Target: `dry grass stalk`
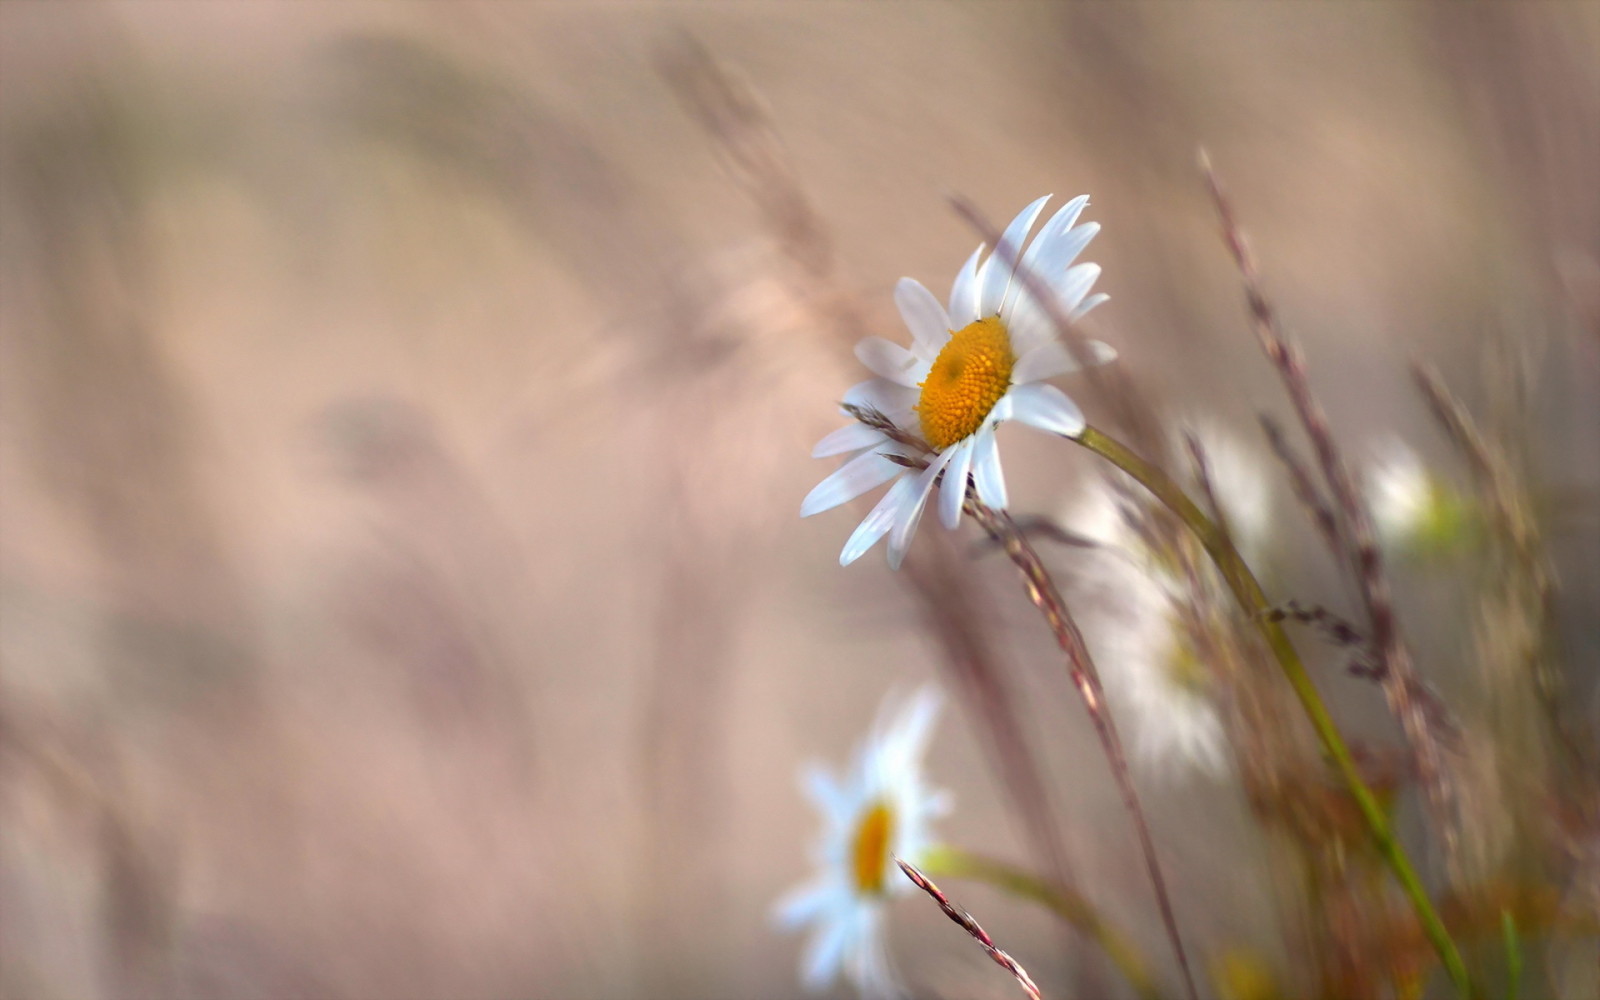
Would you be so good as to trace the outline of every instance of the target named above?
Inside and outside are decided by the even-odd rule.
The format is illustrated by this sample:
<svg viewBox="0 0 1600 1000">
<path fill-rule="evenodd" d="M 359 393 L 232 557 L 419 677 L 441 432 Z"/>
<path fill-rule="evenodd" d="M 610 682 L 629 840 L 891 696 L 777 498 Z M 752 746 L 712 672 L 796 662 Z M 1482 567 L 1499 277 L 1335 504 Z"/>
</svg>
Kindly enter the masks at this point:
<svg viewBox="0 0 1600 1000">
<path fill-rule="evenodd" d="M 953 903 L 938 887 L 913 865 L 897 857 L 897 864 L 912 882 L 934 899 L 946 915 L 961 927 L 980 944 L 993 960 L 1012 975 L 1032 1000 L 1041 1000 L 1042 995 L 1025 969 L 1003 950 L 996 946 L 989 934 L 963 909 Z"/>
<path fill-rule="evenodd" d="M 1146 818 L 1133 783 L 1122 741 L 1105 703 L 1102 681 L 1079 629 L 1046 568 L 1020 530 L 1004 511 L 997 511 L 979 502 L 969 483 L 964 509 L 997 542 L 1021 571 L 1029 598 L 1041 611 L 1062 650 L 1067 654 L 1070 674 L 1090 716 L 1127 809 L 1134 822 L 1166 932 L 1179 963 L 1188 996 L 1193 1000 L 1198 994 Z"/>
<path fill-rule="evenodd" d="M 1321 495 L 1309 472 L 1286 440 L 1278 423 L 1266 414 L 1260 414 L 1259 421 L 1271 448 L 1289 476 L 1291 487 L 1297 499 L 1305 508 L 1330 551 L 1336 554 L 1342 551 L 1337 520 Z"/>
<path fill-rule="evenodd" d="M 1485 520 L 1489 580 L 1479 592 L 1475 626 L 1478 658 L 1492 689 L 1495 740 L 1485 748 L 1492 759 L 1488 790 L 1468 786 L 1462 814 L 1476 818 L 1471 845 L 1493 854 L 1497 837 L 1511 836 L 1507 829 L 1535 814 L 1546 817 L 1541 825 L 1523 832 L 1537 838 L 1552 836 L 1569 858 L 1588 857 L 1596 828 L 1595 746 L 1570 717 L 1552 637 L 1557 586 L 1554 569 L 1545 550 L 1536 508 L 1519 468 L 1518 455 L 1501 436 L 1487 433 L 1433 367 L 1414 361 L 1411 372 L 1430 409 L 1468 465 L 1477 484 Z M 1527 807 L 1506 809 L 1507 795 L 1517 795 Z M 1536 789 L 1561 787 L 1559 798 Z"/>
<path fill-rule="evenodd" d="M 0 706 L 0 802 L 5 802 L 20 789 L 43 794 L 36 803 L 62 822 L 60 829 L 76 832 L 60 839 L 55 846 L 79 862 L 97 866 L 100 891 L 97 916 L 105 938 L 104 971 L 114 994 L 152 996 L 171 993 L 179 918 L 179 904 L 170 843 L 146 822 L 140 822 L 121 749 L 96 729 L 8 691 Z"/>
<path fill-rule="evenodd" d="M 1453 813 L 1453 792 L 1443 766 L 1443 754 L 1421 695 L 1425 690 L 1417 676 L 1397 623 L 1389 584 L 1369 514 L 1337 446 L 1327 416 L 1312 392 L 1302 354 L 1283 334 L 1275 312 L 1262 287 L 1258 267 L 1207 156 L 1202 149 L 1199 162 L 1221 222 L 1224 237 L 1242 277 L 1253 328 L 1263 352 L 1278 371 L 1313 450 L 1332 499 L 1342 551 L 1352 568 L 1367 614 L 1386 699 L 1406 735 L 1433 823 L 1444 847 L 1448 869 L 1456 874 L 1457 834 Z"/>
<path fill-rule="evenodd" d="M 1322 606 L 1307 607 L 1292 599 L 1273 608 L 1263 616 L 1278 623 L 1287 620 L 1315 628 L 1327 642 L 1338 648 L 1351 651 L 1355 658 L 1350 667 L 1351 672 L 1359 676 L 1375 677 L 1378 667 L 1372 662 L 1370 641 L 1355 626 Z"/>
<path fill-rule="evenodd" d="M 1515 475 L 1499 450 L 1493 447 L 1465 407 L 1450 391 L 1434 367 L 1417 362 L 1412 365 L 1413 376 L 1436 418 L 1468 461 L 1487 494 L 1498 528 L 1511 544 L 1515 557 L 1535 590 L 1542 611 L 1547 611 L 1554 589 L 1550 569 L 1542 553 L 1538 530 L 1532 519 Z"/>
<path fill-rule="evenodd" d="M 685 34 L 658 54 L 657 65 L 687 110 L 716 142 L 716 147 L 740 187 L 751 197 L 780 246 L 808 275 L 824 279 L 832 273 L 833 252 L 827 229 L 802 187 L 790 157 L 759 95 L 717 60 L 695 39 Z"/>
</svg>

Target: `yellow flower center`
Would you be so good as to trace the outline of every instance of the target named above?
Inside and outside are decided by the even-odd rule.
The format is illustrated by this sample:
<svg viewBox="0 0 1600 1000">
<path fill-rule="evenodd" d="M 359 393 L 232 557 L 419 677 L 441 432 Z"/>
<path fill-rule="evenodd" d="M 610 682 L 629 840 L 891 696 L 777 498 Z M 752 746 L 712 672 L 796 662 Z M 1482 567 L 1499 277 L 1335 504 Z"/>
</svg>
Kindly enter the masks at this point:
<svg viewBox="0 0 1600 1000">
<path fill-rule="evenodd" d="M 974 322 L 954 333 L 935 359 L 928 376 L 920 385 L 921 391 L 916 407 L 923 435 L 929 444 L 941 451 L 976 432 L 997 402 L 1010 387 L 1015 358 L 1005 323 L 996 316 Z"/>
<path fill-rule="evenodd" d="M 890 844 L 894 831 L 894 815 L 887 803 L 878 800 L 862 817 L 857 827 L 853 845 L 853 867 L 857 888 L 864 895 L 879 894 L 883 891 L 889 859 Z"/>
</svg>

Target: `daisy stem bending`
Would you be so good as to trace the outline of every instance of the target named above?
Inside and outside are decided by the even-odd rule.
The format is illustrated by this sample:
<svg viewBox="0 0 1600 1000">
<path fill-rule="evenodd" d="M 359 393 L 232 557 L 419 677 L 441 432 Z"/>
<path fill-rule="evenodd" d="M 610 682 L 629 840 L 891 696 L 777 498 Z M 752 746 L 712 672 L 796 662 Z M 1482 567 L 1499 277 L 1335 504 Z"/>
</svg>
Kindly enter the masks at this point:
<svg viewBox="0 0 1600 1000">
<path fill-rule="evenodd" d="M 1089 901 L 1069 887 L 1050 883 L 1023 868 L 946 845 L 932 849 L 923 859 L 922 867 L 930 876 L 983 882 L 1012 896 L 1042 905 L 1095 941 L 1144 1000 L 1160 1000 L 1162 994 L 1152 980 L 1146 962 L 1134 944 L 1100 915 Z"/>
<path fill-rule="evenodd" d="M 1004 550 L 1021 571 L 1028 597 L 1040 609 L 1068 660 L 1070 675 L 1090 716 L 1127 809 L 1134 823 L 1167 935 L 1174 950 L 1190 1000 L 1197 1000 L 1198 994 L 1144 812 L 1133 783 L 1122 742 L 1107 707 L 1101 680 L 1079 629 L 1042 561 L 1007 512 L 984 505 L 970 486 L 963 507 Z"/>
<path fill-rule="evenodd" d="M 1247 565 L 1225 535 L 1167 475 L 1122 444 L 1091 426 L 1074 439 L 1138 481 L 1193 532 L 1217 567 L 1241 607 L 1261 633 L 1303 707 L 1317 735 L 1366 820 L 1380 853 L 1394 872 L 1454 985 L 1462 996 L 1472 996 L 1471 984 L 1462 958 L 1398 839 L 1375 795 L 1361 777 L 1351 753 L 1282 626 L 1269 615 L 1272 605 Z"/>
</svg>

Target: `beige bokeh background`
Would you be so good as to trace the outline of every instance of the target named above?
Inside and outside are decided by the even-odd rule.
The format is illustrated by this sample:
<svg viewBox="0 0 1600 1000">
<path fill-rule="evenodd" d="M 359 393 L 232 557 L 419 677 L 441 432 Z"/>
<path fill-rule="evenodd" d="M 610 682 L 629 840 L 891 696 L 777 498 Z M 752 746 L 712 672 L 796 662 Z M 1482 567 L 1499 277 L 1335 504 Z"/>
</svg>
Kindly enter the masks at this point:
<svg viewBox="0 0 1600 1000">
<path fill-rule="evenodd" d="M 1434 457 L 1446 453 L 1405 371 L 1411 356 L 1430 358 L 1476 403 L 1491 345 L 1510 343 L 1529 370 L 1535 467 L 1594 506 L 1600 260 L 1600 9 L 1592 4 L 1080 4 L 54 3 L 0 3 L 0 657 L 6 755 L 0 828 L 0 990 L 12 997 L 784 996 L 794 993 L 798 941 L 769 929 L 770 900 L 804 875 L 814 819 L 793 781 L 801 760 L 843 761 L 888 689 L 939 676 L 929 629 L 878 551 L 843 571 L 834 562 L 853 515 L 795 518 L 798 501 L 828 467 L 805 456 L 855 372 L 848 332 L 900 333 L 890 289 L 903 273 L 942 291 L 978 238 L 945 201 L 958 192 L 1000 221 L 1040 193 L 1092 193 L 1107 304 L 1096 329 L 1170 409 L 1252 432 L 1254 414 L 1283 404 L 1249 337 L 1237 285 L 1193 163 L 1202 142 L 1227 180 L 1276 298 L 1353 453 L 1398 434 Z M 1086 892 L 1165 955 L 1137 852 L 1078 705 L 1006 567 L 974 553 L 972 573 L 985 584 Z M 1274 956 L 1280 922 L 1236 788 L 1158 771 L 1141 772 L 1191 947 L 1204 958 L 1240 943 Z M 707 57 L 751 93 L 817 225 L 798 264 L 682 82 Z M 959 705 L 942 721 L 930 769 L 959 796 L 950 839 L 1021 860 L 1027 853 Z M 895 949 L 911 983 L 935 996 L 1007 996 L 1011 985 L 929 907 L 896 912 Z M 1052 515 L 1068 510 L 1089 465 L 1065 446 L 1019 430 L 1002 435 L 1017 508 Z M 1596 527 L 1592 516 L 1553 529 L 1572 662 L 1596 662 Z M 1074 981 L 1049 920 L 979 888 L 964 900 L 1045 984 Z M 1405 584 L 1424 670 L 1452 689 L 1451 604 L 1418 578 Z M 1287 504 L 1282 579 L 1297 596 L 1348 603 Z M 1331 653 L 1321 676 L 1359 734 L 1384 739 L 1378 698 L 1341 678 Z M 1084 604 L 1109 603 L 1084 556 L 1051 554 Z M 1574 695 L 1594 706 L 1592 666 Z"/>
</svg>

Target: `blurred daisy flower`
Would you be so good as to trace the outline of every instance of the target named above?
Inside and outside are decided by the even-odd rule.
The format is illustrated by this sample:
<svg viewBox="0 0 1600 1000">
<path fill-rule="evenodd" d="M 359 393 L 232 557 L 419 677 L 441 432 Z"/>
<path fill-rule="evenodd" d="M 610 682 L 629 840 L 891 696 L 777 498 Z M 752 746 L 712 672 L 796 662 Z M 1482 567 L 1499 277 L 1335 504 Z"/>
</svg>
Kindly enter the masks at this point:
<svg viewBox="0 0 1600 1000">
<path fill-rule="evenodd" d="M 1077 404 L 1045 380 L 1078 368 L 1055 334 L 1048 307 L 1037 301 L 1022 273 L 1034 277 L 1033 286 L 1048 290 L 1061 314 L 1075 321 L 1108 297 L 1087 294 L 1101 271 L 1097 264 L 1071 264 L 1100 228 L 1097 223 L 1075 224 L 1089 198 L 1080 195 L 1058 210 L 1024 248 L 1029 233 L 1050 195 L 1031 203 L 1006 228 L 999 247 L 984 260 L 981 244 L 955 278 L 947 308 L 915 279 L 901 278 L 894 300 L 913 339 L 910 348 L 873 336 L 858 343 L 855 355 L 876 377 L 853 387 L 843 399 L 846 405 L 883 414 L 897 433 L 858 422 L 827 435 L 813 450 L 813 457 L 850 456 L 847 462 L 810 492 L 801 505 L 802 517 L 832 509 L 892 480 L 894 484 L 846 542 L 839 561 L 847 566 L 887 534 L 889 564 L 898 569 L 937 480 L 945 473 L 938 503 L 940 521 L 951 530 L 958 525 L 970 472 L 982 502 L 999 510 L 1008 504 L 994 429 L 1010 419 L 1053 433 L 1075 437 L 1086 425 Z M 1097 364 L 1115 357 L 1111 348 L 1097 342 L 1089 345 Z M 907 442 L 925 443 L 925 453 Z"/>
<path fill-rule="evenodd" d="M 1381 545 L 1393 553 L 1411 555 L 1436 555 L 1447 551 L 1468 538 L 1471 519 L 1468 505 L 1452 488 L 1429 472 L 1416 452 L 1397 439 L 1386 444 L 1367 470 L 1366 496 Z"/>
<path fill-rule="evenodd" d="M 823 832 L 814 857 L 820 870 L 814 879 L 780 899 L 773 910 L 775 922 L 786 928 L 815 925 L 801 964 L 801 978 L 807 988 L 817 990 L 831 985 L 842 971 L 862 995 L 876 997 L 901 995 L 883 939 L 884 904 L 892 897 L 917 891 L 894 864 L 895 856 L 921 864 L 932 845 L 928 823 L 949 810 L 949 794 L 926 787 L 921 770 L 922 758 L 943 699 L 931 684 L 920 689 L 903 702 L 887 698 L 871 734 L 859 748 L 851 771 L 839 777 L 817 764 L 802 771 L 803 788 L 823 815 Z"/>
<path fill-rule="evenodd" d="M 1062 520 L 1075 533 L 1116 551 L 1096 567 L 1095 588 L 1119 595 L 1113 607 L 1094 602 L 1085 606 L 1089 630 L 1114 708 L 1127 713 L 1136 758 L 1143 767 L 1175 773 L 1200 773 L 1220 778 L 1230 770 L 1228 737 L 1220 707 L 1220 676 L 1232 647 L 1234 633 L 1224 615 L 1230 603 L 1220 594 L 1195 593 L 1194 580 L 1169 554 L 1152 548 L 1152 535 L 1134 526 L 1143 513 L 1106 480 L 1077 498 Z M 1194 430 L 1206 456 L 1211 481 L 1238 547 L 1250 563 L 1259 565 L 1269 548 L 1273 503 L 1272 485 L 1260 457 L 1218 426 L 1203 423 Z"/>
<path fill-rule="evenodd" d="M 1218 679 L 1202 655 L 1193 620 L 1184 618 L 1188 610 L 1171 590 L 1172 581 L 1129 569 L 1128 579 L 1115 584 L 1119 605 L 1115 627 L 1102 643 L 1104 680 L 1111 692 L 1112 708 L 1123 710 L 1133 730 L 1135 758 L 1149 769 L 1180 773 L 1199 773 L 1221 778 L 1229 769 L 1227 736 L 1217 700 Z"/>
</svg>

